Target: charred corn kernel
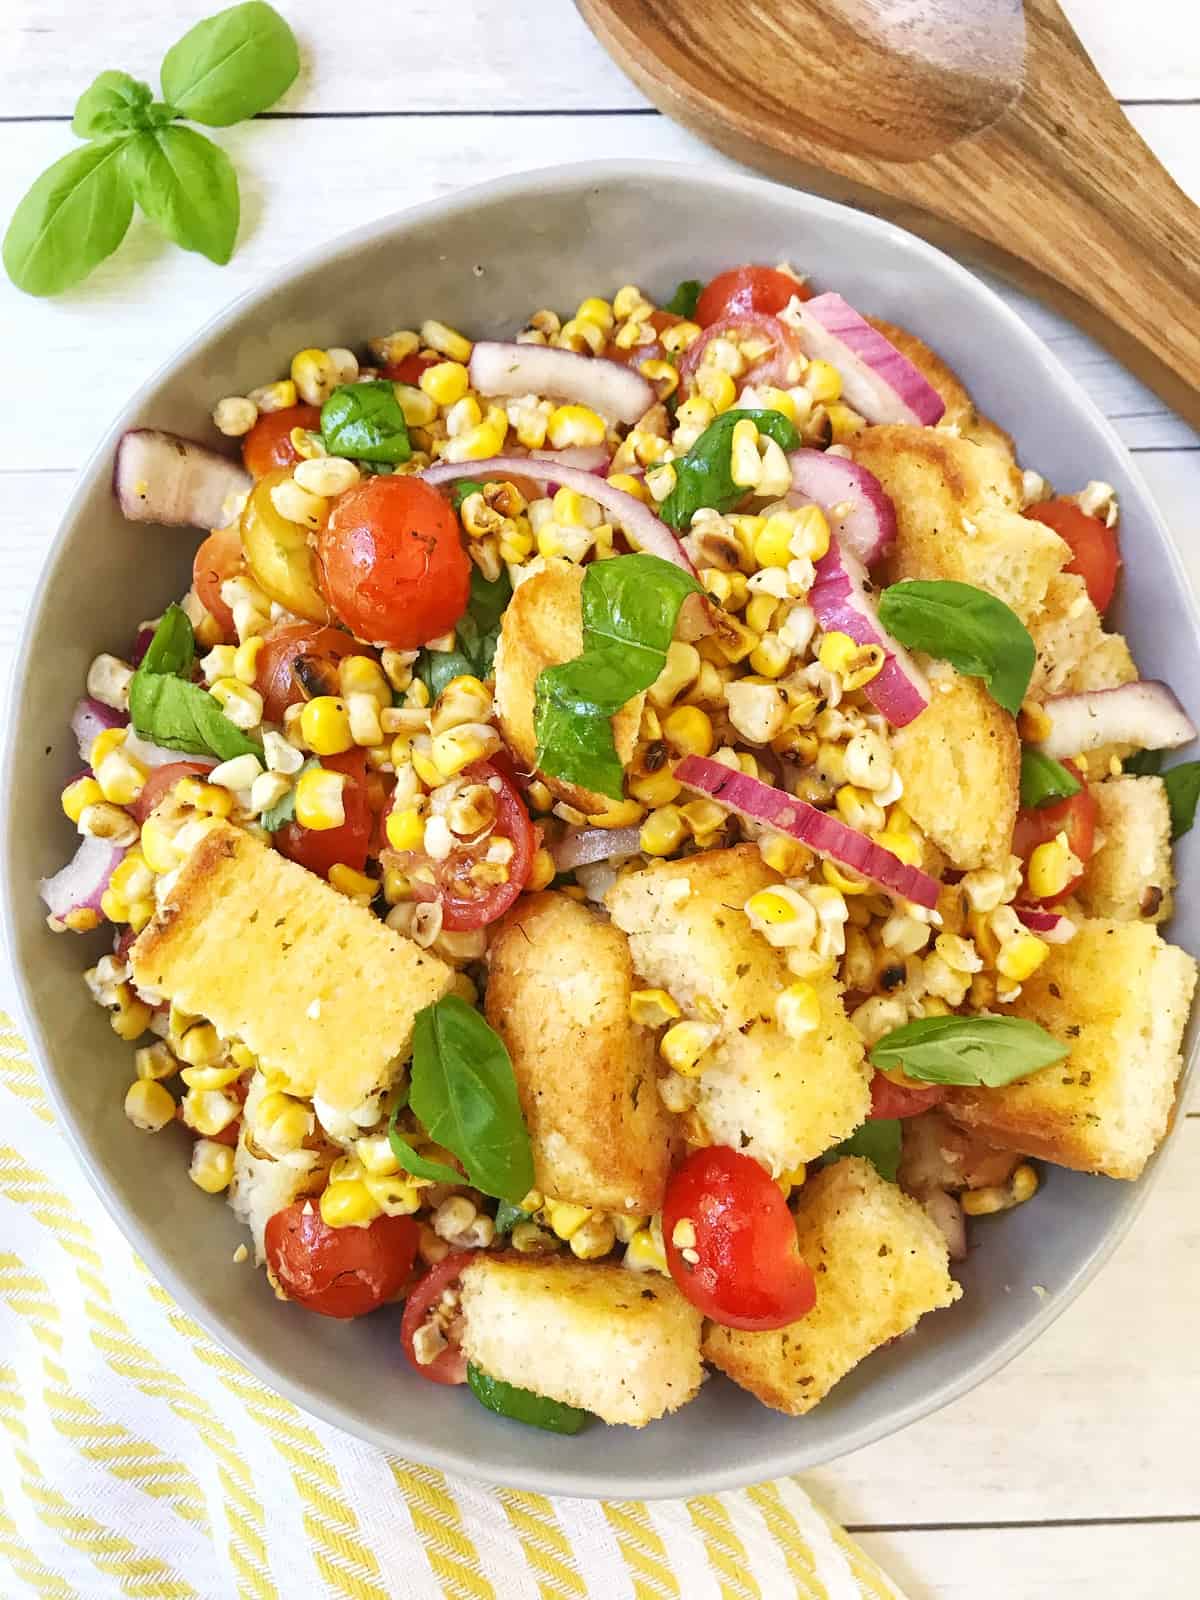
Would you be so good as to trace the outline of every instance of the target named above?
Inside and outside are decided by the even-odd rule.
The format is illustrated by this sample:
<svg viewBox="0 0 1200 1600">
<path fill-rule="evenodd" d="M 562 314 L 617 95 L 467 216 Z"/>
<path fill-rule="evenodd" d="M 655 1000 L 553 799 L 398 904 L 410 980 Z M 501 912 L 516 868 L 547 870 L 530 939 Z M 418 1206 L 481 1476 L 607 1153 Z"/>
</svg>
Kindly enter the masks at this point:
<svg viewBox="0 0 1200 1600">
<path fill-rule="evenodd" d="M 135 1068 L 138 1078 L 146 1080 L 161 1080 L 173 1076 L 178 1069 L 179 1063 L 168 1046 L 161 1040 L 152 1045 L 138 1049 L 134 1054 Z"/>
<path fill-rule="evenodd" d="M 702 1058 L 720 1032 L 718 1024 L 692 1020 L 674 1023 L 661 1038 L 659 1049 L 664 1059 L 673 1070 L 686 1077 L 698 1076 L 702 1069 Z"/>
<path fill-rule="evenodd" d="M 761 460 L 758 450 L 758 430 L 752 419 L 743 418 L 735 424 L 731 434 L 730 457 L 730 475 L 733 483 L 739 487 L 749 489 L 757 486 L 761 472 Z"/>
<path fill-rule="evenodd" d="M 681 1017 L 681 1009 L 667 991 L 660 989 L 633 990 L 630 998 L 629 1009 L 631 1020 L 644 1026 L 656 1028 Z"/>
<path fill-rule="evenodd" d="M 103 731 L 92 741 L 88 755 L 88 762 L 94 771 L 102 764 L 106 757 L 124 743 L 128 730 L 124 727 L 114 727 Z"/>
<path fill-rule="evenodd" d="M 625 1266 L 636 1271 L 654 1271 L 666 1276 L 668 1271 L 664 1248 L 661 1239 L 649 1227 L 638 1230 L 630 1240 L 626 1248 L 623 1260 Z"/>
<path fill-rule="evenodd" d="M 804 384 L 816 403 L 827 403 L 837 401 L 842 394 L 842 382 L 840 374 L 832 364 L 818 357 L 809 362 L 804 374 Z"/>
<path fill-rule="evenodd" d="M 1071 850 L 1066 833 L 1061 831 L 1056 837 L 1037 846 L 1029 856 L 1028 877 L 1030 891 L 1037 899 L 1049 899 L 1061 895 L 1072 880 L 1079 874 L 1081 863 Z"/>
<path fill-rule="evenodd" d="M 568 1240 L 588 1221 L 592 1214 L 589 1208 L 582 1206 L 555 1200 L 546 1200 L 544 1208 L 544 1214 L 555 1235 L 561 1240 Z"/>
<path fill-rule="evenodd" d="M 125 1097 L 124 1105 L 125 1115 L 134 1126 L 144 1131 L 158 1132 L 174 1120 L 176 1112 L 175 1101 L 167 1089 L 160 1083 L 152 1079 L 139 1079 L 130 1085 Z"/>
<path fill-rule="evenodd" d="M 594 446 L 603 444 L 606 436 L 606 428 L 603 418 L 591 408 L 577 404 L 559 405 L 552 413 L 547 424 L 547 437 L 552 447 L 557 449 L 578 446 Z"/>
<path fill-rule="evenodd" d="M 436 735 L 459 726 L 486 722 L 492 714 L 493 704 L 491 692 L 477 677 L 462 675 L 449 681 L 441 691 L 431 713 L 430 730 Z"/>
<path fill-rule="evenodd" d="M 358 1178 L 331 1183 L 321 1194 L 319 1204 L 321 1219 L 330 1227 L 368 1226 L 381 1212 L 381 1208 L 363 1180 Z"/>
<path fill-rule="evenodd" d="M 224 678 L 216 681 L 211 687 L 210 692 L 220 705 L 226 717 L 238 727 L 244 730 L 253 729 L 261 723 L 263 714 L 263 702 L 261 694 L 254 688 L 234 678 Z"/>
<path fill-rule="evenodd" d="M 499 732 L 486 723 L 469 723 L 455 726 L 435 735 L 432 740 L 431 756 L 443 780 L 453 777 L 475 762 L 487 758 L 500 748 Z"/>
<path fill-rule="evenodd" d="M 720 631 L 715 635 L 717 655 L 731 665 L 735 665 L 748 657 L 759 642 L 759 634 L 736 617 L 727 615 L 721 621 Z"/>
<path fill-rule="evenodd" d="M 151 1008 L 134 993 L 128 984 L 122 984 L 117 993 L 117 1004 L 110 1017 L 110 1023 L 116 1035 L 129 1043 L 140 1038 L 149 1028 L 152 1016 Z"/>
<path fill-rule="evenodd" d="M 659 676 L 647 691 L 650 702 L 661 711 L 672 704 L 698 677 L 701 666 L 701 659 L 695 645 L 674 640 L 668 646 L 666 662 Z"/>
<path fill-rule="evenodd" d="M 218 1194 L 227 1189 L 232 1179 L 234 1167 L 234 1150 L 228 1146 L 213 1140 L 202 1138 L 194 1142 L 189 1168 L 189 1176 L 192 1182 L 208 1194 Z"/>
<path fill-rule="evenodd" d="M 357 1159 L 366 1174 L 373 1176 L 394 1176 L 402 1171 L 401 1166 L 386 1135 L 366 1135 L 356 1140 L 354 1148 Z"/>
<path fill-rule="evenodd" d="M 1049 956 L 1049 945 L 1031 933 L 1025 932 L 1002 944 L 995 963 L 997 972 L 1014 982 L 1021 983 L 1033 975 Z"/>
<path fill-rule="evenodd" d="M 469 387 L 469 375 L 466 367 L 456 360 L 447 360 L 425 368 L 419 379 L 420 390 L 440 407 L 447 408 L 455 404 L 467 394 Z"/>
<path fill-rule="evenodd" d="M 674 777 L 669 768 L 663 767 L 659 771 L 630 779 L 628 786 L 631 795 L 641 804 L 650 808 L 658 808 L 671 804 L 682 791 L 682 786 Z"/>
<path fill-rule="evenodd" d="M 327 351 L 315 348 L 310 348 L 298 352 L 291 362 L 291 378 L 301 399 L 308 404 L 320 407 L 329 398 L 338 381 L 335 365 Z"/>
<path fill-rule="evenodd" d="M 715 739 L 711 718 L 697 706 L 677 706 L 662 719 L 663 737 L 679 755 L 705 757 L 710 755 L 714 747 Z"/>
<path fill-rule="evenodd" d="M 1039 743 L 1048 737 L 1052 729 L 1051 719 L 1042 706 L 1035 701 L 1027 700 L 1021 706 L 1018 719 L 1018 732 L 1023 743 Z"/>
<path fill-rule="evenodd" d="M 779 833 L 765 833 L 758 840 L 760 854 L 765 863 L 774 870 L 787 877 L 798 876 L 805 872 L 811 860 L 811 854 L 802 844 Z"/>
<path fill-rule="evenodd" d="M 703 843 L 708 841 L 723 828 L 728 816 L 727 812 L 713 801 L 706 799 L 698 799 L 690 802 L 681 808 L 681 813 L 697 842 Z"/>
<path fill-rule="evenodd" d="M 182 1069 L 180 1075 L 182 1080 L 189 1088 L 205 1090 L 226 1088 L 240 1077 L 243 1069 L 235 1064 L 228 1064 L 223 1066 L 187 1066 Z"/>
<path fill-rule="evenodd" d="M 974 973 L 981 970 L 983 963 L 971 940 L 950 932 L 942 932 L 935 940 L 935 951 L 955 973 Z"/>
<path fill-rule="evenodd" d="M 527 892 L 535 892 L 548 887 L 557 872 L 554 859 L 549 850 L 542 847 L 535 852 L 526 886 Z"/>
<path fill-rule="evenodd" d="M 763 633 L 758 645 L 750 652 L 749 665 L 755 673 L 764 678 L 775 679 L 781 676 L 786 670 L 792 658 L 792 648 L 778 632 Z"/>
<path fill-rule="evenodd" d="M 116 846 L 133 844 L 138 836 L 137 824 L 126 810 L 109 802 L 101 800 L 83 808 L 76 826 L 81 835 L 105 840 Z"/>
<path fill-rule="evenodd" d="M 429 348 L 455 362 L 465 363 L 470 359 L 473 343 L 458 331 L 439 321 L 428 319 L 421 324 L 420 333 L 421 342 Z"/>
<path fill-rule="evenodd" d="M 676 392 L 679 386 L 679 373 L 677 367 L 670 362 L 655 357 L 640 361 L 638 369 L 643 377 L 654 385 L 659 400 L 664 400 Z"/>
<path fill-rule="evenodd" d="M 278 1159 L 301 1148 L 315 1128 L 315 1114 L 301 1101 L 280 1090 L 271 1090 L 259 1101 L 253 1123 L 253 1132 L 256 1139 L 271 1155 Z"/>
<path fill-rule="evenodd" d="M 839 403 L 827 403 L 825 409 L 829 420 L 833 441 L 836 445 L 846 443 L 857 437 L 865 425 L 863 417 L 849 406 Z"/>
<path fill-rule="evenodd" d="M 234 803 L 233 793 L 229 789 L 191 777 L 185 777 L 174 786 L 174 796 L 180 803 L 209 814 L 226 818 L 231 814 Z"/>
<path fill-rule="evenodd" d="M 183 1117 L 188 1126 L 205 1137 L 211 1138 L 224 1131 L 240 1114 L 240 1105 L 237 1100 L 219 1090 L 189 1090 L 182 1102 Z"/>
<path fill-rule="evenodd" d="M 95 777 L 87 776 L 75 780 L 62 791 L 61 802 L 63 811 L 72 822 L 77 824 L 85 808 L 101 802 L 105 797 Z"/>
<path fill-rule="evenodd" d="M 385 830 L 390 847 L 398 852 L 415 851 L 421 848 L 424 835 L 424 818 L 415 807 L 398 811 L 394 809 L 388 813 L 385 825 Z"/>
<path fill-rule="evenodd" d="M 496 814 L 496 797 L 486 783 L 466 783 L 452 798 L 445 812 L 451 832 L 463 839 L 480 833 L 492 823 Z"/>
<path fill-rule="evenodd" d="M 347 752 L 355 746 L 347 705 L 340 697 L 322 695 L 305 702 L 300 719 L 301 734 L 308 748 L 318 755 L 332 755 Z"/>
<path fill-rule="evenodd" d="M 404 1175 L 375 1175 L 367 1174 L 361 1179 L 372 1199 L 384 1215 L 391 1216 L 411 1215 L 419 1210 L 422 1202 L 422 1190 Z"/>
<path fill-rule="evenodd" d="M 147 775 L 146 768 L 127 753 L 123 746 L 109 752 L 95 769 L 95 779 L 105 800 L 116 805 L 126 806 L 133 802 L 140 794 L 145 786 Z"/>
<path fill-rule="evenodd" d="M 1013 1172 L 1009 1186 L 1015 1202 L 1019 1204 L 1026 1202 L 1037 1192 L 1039 1185 L 1038 1173 L 1029 1163 L 1022 1163 Z"/>
<path fill-rule="evenodd" d="M 417 353 L 421 342 L 416 332 L 409 330 L 397 330 L 385 336 L 377 336 L 368 340 L 368 348 L 373 358 L 381 365 L 395 365 L 401 363 L 407 356 Z"/>
<path fill-rule="evenodd" d="M 343 793 L 348 780 L 345 774 L 317 767 L 303 771 L 297 781 L 295 791 L 295 812 L 297 822 L 303 827 L 320 831 L 342 826 L 345 821 L 345 813 Z"/>
<path fill-rule="evenodd" d="M 643 824 L 639 836 L 640 847 L 645 853 L 656 856 L 666 856 L 679 849 L 689 836 L 687 825 L 682 813 L 676 805 L 667 804 L 652 812 Z"/>
<path fill-rule="evenodd" d="M 175 1041 L 175 1051 L 181 1060 L 194 1067 L 206 1067 L 218 1061 L 223 1053 L 221 1043 L 216 1031 L 209 1023 L 197 1022 L 180 1029 L 179 1037 Z"/>
<path fill-rule="evenodd" d="M 821 1023 L 821 1008 L 818 992 L 811 983 L 802 980 L 790 985 L 780 993 L 776 1000 L 775 1009 L 779 1023 L 790 1037 L 799 1038 L 816 1030 Z"/>
<path fill-rule="evenodd" d="M 616 1234 L 612 1221 L 606 1216 L 592 1216 L 573 1232 L 569 1240 L 571 1253 L 577 1258 L 583 1260 L 601 1259 L 612 1251 L 616 1242 Z"/>
<path fill-rule="evenodd" d="M 380 887 L 379 881 L 342 863 L 338 863 L 329 868 L 328 879 L 331 886 L 346 897 L 368 906 L 373 900 Z"/>
<path fill-rule="evenodd" d="M 721 414 L 730 409 L 736 400 L 736 385 L 729 373 L 714 367 L 706 366 L 701 369 L 697 384 L 699 395 L 709 402 L 714 414 Z M 760 464 L 756 462 L 757 472 L 753 483 L 758 483 L 758 474 L 761 470 Z"/>
<path fill-rule="evenodd" d="M 296 406 L 298 398 L 296 384 L 290 379 L 273 382 L 252 390 L 247 397 L 260 413 L 272 413 Z"/>
<path fill-rule="evenodd" d="M 856 895 L 870 892 L 871 888 L 869 881 L 854 874 L 848 869 L 842 869 L 831 861 L 826 860 L 822 864 L 822 875 L 826 883 L 846 895 Z"/>
</svg>

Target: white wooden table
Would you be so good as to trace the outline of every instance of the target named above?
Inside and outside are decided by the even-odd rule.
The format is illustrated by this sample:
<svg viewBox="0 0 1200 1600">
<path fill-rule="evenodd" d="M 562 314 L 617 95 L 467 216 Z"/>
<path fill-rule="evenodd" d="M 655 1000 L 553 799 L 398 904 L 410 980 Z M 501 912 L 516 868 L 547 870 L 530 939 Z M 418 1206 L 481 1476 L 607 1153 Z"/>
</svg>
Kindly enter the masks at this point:
<svg viewBox="0 0 1200 1600">
<path fill-rule="evenodd" d="M 174 347 L 235 294 L 281 269 L 301 249 L 370 218 L 496 174 L 556 162 L 619 155 L 705 163 L 723 160 L 657 114 L 611 64 L 565 0 L 359 0 L 340 8 L 313 0 L 278 0 L 301 37 L 302 77 L 269 119 L 219 136 L 236 160 L 244 188 L 241 246 L 225 270 L 169 247 L 136 221 L 121 252 L 80 289 L 52 303 L 24 299 L 0 278 L 0 371 L 7 372 L 0 440 L 0 673 L 6 674 L 22 613 L 73 478 L 118 404 Z M 918 1600 L 1193 1600 L 1200 1590 L 1200 1359 L 1200 1109 L 1184 1119 L 1160 1182 L 1132 1235 L 1097 1282 L 1035 1347 L 969 1397 L 902 1434 L 811 1475 L 812 1489 Z M 163 50 L 209 7 L 194 0 L 105 0 L 4 0 L 0 10 L 0 218 L 6 219 L 32 177 L 73 143 L 67 127 L 75 98 L 97 70 L 114 65 L 153 81 Z M 1063 0 L 1086 43 L 1134 121 L 1186 189 L 1200 198 L 1200 17 L 1194 0 Z M 1086 338 L 1039 306 L 1010 295 L 1114 421 L 1159 498 L 1196 583 L 1200 584 L 1200 438 Z"/>
</svg>

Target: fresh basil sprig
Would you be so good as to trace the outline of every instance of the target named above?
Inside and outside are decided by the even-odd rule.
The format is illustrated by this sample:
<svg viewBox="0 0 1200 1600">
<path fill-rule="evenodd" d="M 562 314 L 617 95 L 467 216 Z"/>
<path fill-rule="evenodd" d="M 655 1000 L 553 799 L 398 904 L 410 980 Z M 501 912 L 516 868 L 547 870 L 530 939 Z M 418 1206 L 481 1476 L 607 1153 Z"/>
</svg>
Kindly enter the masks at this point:
<svg viewBox="0 0 1200 1600">
<path fill-rule="evenodd" d="M 1141 750 L 1133 753 L 1125 759 L 1122 765 L 1124 774 L 1139 776 L 1158 775 L 1161 771 L 1165 752 L 1161 750 Z"/>
<path fill-rule="evenodd" d="M 590 1412 L 536 1394 L 529 1390 L 508 1384 L 485 1373 L 471 1362 L 467 1365 L 467 1381 L 472 1392 L 482 1405 L 497 1414 L 543 1430 L 565 1435 L 576 1435 L 590 1418 Z"/>
<path fill-rule="evenodd" d="M 969 1016 L 935 1016 L 916 1019 L 883 1036 L 871 1049 L 868 1057 L 877 1069 L 901 1069 L 907 1076 L 927 1082 L 950 1085 L 1001 1087 L 1064 1059 L 1070 1050 L 1036 1023 L 1013 1016 L 984 1014 Z"/>
<path fill-rule="evenodd" d="M 476 566 L 472 565 L 468 608 L 455 627 L 456 643 L 453 651 L 422 650 L 414 667 L 414 674 L 425 683 L 432 699 L 436 699 L 448 682 L 457 676 L 470 675 L 482 680 L 491 676 L 500 630 L 501 618 L 512 594 L 511 581 L 503 568 L 495 580 L 487 580 Z"/>
<path fill-rule="evenodd" d="M 510 1234 L 515 1226 L 519 1223 L 531 1220 L 533 1214 L 508 1201 L 501 1201 L 498 1205 L 494 1221 L 495 1230 L 497 1234 L 504 1235 Z"/>
<path fill-rule="evenodd" d="M 35 181 L 15 210 L 3 242 L 3 264 L 14 285 L 33 296 L 53 296 L 80 281 L 120 246 L 136 204 L 171 240 L 222 265 L 231 258 L 240 216 L 237 175 L 224 151 L 196 131 L 176 125 L 181 117 L 217 128 L 249 118 L 271 105 L 293 81 L 300 67 L 296 43 L 288 24 L 265 0 L 248 0 L 195 25 L 165 56 L 160 74 L 164 100 L 155 100 L 150 86 L 120 71 L 103 71 L 78 100 L 71 126 L 76 136 L 93 142 L 64 156 Z"/>
<path fill-rule="evenodd" d="M 1171 819 L 1172 839 L 1176 840 L 1189 831 L 1193 825 L 1198 802 L 1200 798 L 1200 762 L 1192 761 L 1178 764 L 1161 775 L 1166 790 Z"/>
<path fill-rule="evenodd" d="M 1037 659 L 1033 640 L 1015 613 L 998 598 L 972 585 L 946 580 L 913 580 L 896 584 L 882 591 L 877 608 L 881 625 L 904 645 L 950 662 L 961 673 L 982 678 L 996 702 L 1015 716 L 1020 709 Z"/>
<path fill-rule="evenodd" d="M 662 671 L 682 602 L 701 587 L 689 573 L 659 557 L 641 553 L 593 563 L 586 568 L 581 591 L 583 650 L 574 660 L 542 670 L 536 681 L 534 718 L 538 768 L 547 773 L 618 800 L 622 797 L 624 771 L 615 748 L 611 719 L 627 701 L 649 687 Z"/>
<path fill-rule="evenodd" d="M 896 1181 L 901 1156 L 902 1134 L 900 1120 L 881 1118 L 868 1120 L 851 1136 L 829 1150 L 822 1159 L 826 1163 L 848 1156 L 861 1156 L 872 1162 L 883 1178 L 891 1183 Z"/>
<path fill-rule="evenodd" d="M 392 464 L 408 460 L 412 452 L 404 415 L 396 398 L 393 384 L 384 380 L 367 380 L 337 387 L 324 404 L 321 413 L 321 431 L 326 450 L 330 455 L 364 461 Z"/>
<path fill-rule="evenodd" d="M 1080 793 L 1081 783 L 1070 770 L 1057 761 L 1030 747 L 1021 747 L 1020 800 L 1023 807 L 1041 807 Z"/>
<path fill-rule="evenodd" d="M 677 286 L 671 298 L 663 309 L 687 320 L 694 320 L 700 296 L 704 287 L 700 280 L 683 280 Z"/>
<path fill-rule="evenodd" d="M 769 409 L 736 409 L 725 412 L 707 427 L 684 457 L 672 463 L 676 474 L 675 486 L 658 509 L 660 517 L 678 530 L 688 527 L 695 512 L 704 507 L 712 507 L 722 512 L 730 510 L 749 492 L 733 482 L 731 469 L 732 434 L 737 422 L 746 419 L 753 421 L 761 434 L 773 439 L 785 452 L 797 449 L 800 443 L 795 427 L 782 412 Z"/>
<path fill-rule="evenodd" d="M 450 995 L 417 1013 L 408 1105 L 431 1139 L 446 1148 L 461 1162 L 468 1182 L 483 1193 L 516 1203 L 532 1189 L 534 1176 L 531 1146 L 518 1095 L 511 1061 L 504 1043 L 482 1016 L 460 997 Z M 408 1172 L 440 1182 L 460 1184 L 463 1176 L 448 1166 L 419 1156 L 398 1132 L 394 1115 L 388 1135 L 394 1153 Z"/>
<path fill-rule="evenodd" d="M 131 720 L 136 734 L 165 747 L 194 754 L 217 756 L 222 762 L 249 753 L 262 757 L 262 748 L 227 718 L 218 701 L 207 691 L 186 679 L 194 658 L 194 635 L 190 621 L 179 606 L 173 605 L 167 609 L 130 684 L 129 701 Z"/>
<path fill-rule="evenodd" d="M 485 484 L 480 481 L 466 479 L 457 481 L 450 489 L 450 496 L 452 504 L 456 512 L 460 512 L 464 501 L 471 495 L 484 490 Z"/>
</svg>

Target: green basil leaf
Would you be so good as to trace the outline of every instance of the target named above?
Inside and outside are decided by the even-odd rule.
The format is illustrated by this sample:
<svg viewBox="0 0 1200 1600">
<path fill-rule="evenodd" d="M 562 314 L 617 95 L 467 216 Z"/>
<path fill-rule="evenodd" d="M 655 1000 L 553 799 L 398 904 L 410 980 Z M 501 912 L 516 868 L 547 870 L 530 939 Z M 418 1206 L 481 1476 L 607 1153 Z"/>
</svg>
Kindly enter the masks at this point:
<svg viewBox="0 0 1200 1600">
<path fill-rule="evenodd" d="M 273 833 L 295 819 L 296 787 L 294 782 L 291 787 L 276 804 L 262 813 L 258 819 L 263 828 Z M 317 758 L 310 758 L 304 762 L 296 776 L 297 782 L 301 773 L 319 765 Z"/>
<path fill-rule="evenodd" d="M 535 688 L 535 729 L 539 769 L 618 800 L 623 794 L 623 774 L 613 739 L 611 717 L 630 699 L 650 686 L 663 669 L 682 603 L 689 593 L 701 591 L 692 575 L 658 557 L 641 552 L 588 565 L 581 589 L 583 648 L 580 657 L 540 672 Z"/>
<path fill-rule="evenodd" d="M 329 455 L 359 460 L 393 463 L 407 461 L 412 452 L 404 416 L 395 394 L 393 384 L 384 380 L 369 380 L 337 387 L 324 404 L 321 413 L 321 433 Z"/>
<path fill-rule="evenodd" d="M 884 590 L 879 598 L 879 619 L 884 628 L 906 646 L 948 661 L 961 673 L 982 678 L 996 702 L 1015 716 L 1020 709 L 1037 656 L 1031 636 L 1014 612 L 998 598 L 971 585 L 948 580 L 920 581 L 901 582 Z"/>
<path fill-rule="evenodd" d="M 1081 784 L 1070 770 L 1055 760 L 1030 747 L 1023 747 L 1021 751 L 1020 798 L 1023 807 L 1039 807 L 1080 793 Z"/>
<path fill-rule="evenodd" d="M 494 1221 L 495 1230 L 499 1234 L 505 1235 L 510 1234 L 515 1225 L 521 1222 L 531 1220 L 532 1213 L 525 1211 L 521 1207 L 503 1199 L 498 1205 Z"/>
<path fill-rule="evenodd" d="M 548 1431 L 565 1435 L 576 1435 L 590 1418 L 590 1413 L 492 1378 L 472 1363 L 467 1364 L 467 1380 L 472 1392 L 486 1408 L 499 1415 Z"/>
<path fill-rule="evenodd" d="M 700 296 L 704 286 L 700 280 L 683 280 L 678 285 L 664 309 L 669 312 L 687 320 L 694 320 Z"/>
<path fill-rule="evenodd" d="M 901 1122 L 897 1119 L 873 1119 L 864 1123 L 850 1138 L 831 1148 L 822 1159 L 827 1163 L 845 1156 L 861 1156 L 871 1161 L 882 1177 L 891 1182 L 896 1181 L 901 1154 L 902 1135 Z"/>
<path fill-rule="evenodd" d="M 468 608 L 456 625 L 456 645 L 453 651 L 422 650 L 413 671 L 425 683 L 433 700 L 454 677 L 472 675 L 482 680 L 491 677 L 502 617 L 512 594 L 512 585 L 504 568 L 495 580 L 488 581 L 476 566 L 472 565 Z"/>
<path fill-rule="evenodd" d="M 7 274 L 17 288 L 33 296 L 53 296 L 83 279 L 122 242 L 133 213 L 133 199 L 124 172 L 122 152 L 127 136 L 120 136 L 74 150 L 47 169 L 33 184 L 16 208 L 3 240 L 2 257 Z"/>
<path fill-rule="evenodd" d="M 422 1157 L 400 1133 L 397 1126 L 398 1113 L 404 1108 L 400 1103 L 393 1108 L 388 1127 L 388 1138 L 393 1154 L 406 1172 L 413 1176 L 424 1178 L 435 1183 L 448 1183 L 459 1187 L 463 1182 L 463 1174 L 447 1164 Z"/>
<path fill-rule="evenodd" d="M 172 125 L 137 134 L 128 141 L 124 153 L 125 170 L 136 201 L 149 220 L 181 248 L 198 252 L 220 265 L 227 263 L 233 252 L 241 213 L 237 175 L 225 151 L 193 129 Z"/>
<path fill-rule="evenodd" d="M 477 492 L 482 492 L 485 486 L 482 482 L 468 479 L 457 481 L 450 489 L 451 501 L 456 512 L 460 511 L 464 500 L 470 495 Z"/>
<path fill-rule="evenodd" d="M 940 1016 L 919 1018 L 881 1037 L 868 1053 L 872 1064 L 879 1069 L 901 1069 L 910 1077 L 937 1084 L 1001 1087 L 1064 1059 L 1070 1050 L 1035 1022 L 1011 1016 L 985 1014 L 972 1016 Z"/>
<path fill-rule="evenodd" d="M 182 607 L 173 603 L 167 608 L 159 622 L 138 668 L 138 673 L 184 675 L 190 672 L 194 658 L 194 633 L 190 620 Z"/>
<path fill-rule="evenodd" d="M 144 674 L 139 671 L 130 684 L 130 712 L 133 725 L 139 735 L 165 747 L 194 754 L 214 755 L 224 762 L 249 752 L 261 758 L 262 748 L 226 717 L 218 701 L 203 688 L 184 679 L 164 674 Z"/>
<path fill-rule="evenodd" d="M 282 16 L 262 0 L 249 0 L 201 21 L 170 49 L 162 63 L 161 80 L 164 97 L 185 118 L 210 126 L 227 126 L 251 117 L 271 106 L 293 82 L 299 70 L 299 55 L 294 35 Z"/>
<path fill-rule="evenodd" d="M 1165 752 L 1161 750 L 1144 750 L 1135 752 L 1123 761 L 1123 773 L 1137 776 L 1158 775 L 1161 770 Z"/>
<path fill-rule="evenodd" d="M 93 139 L 143 128 L 147 125 L 149 109 L 153 100 L 153 93 L 150 86 L 121 71 L 110 70 L 101 73 L 77 101 L 71 131 L 81 139 Z"/>
<path fill-rule="evenodd" d="M 1169 804 L 1173 841 L 1188 832 L 1193 824 L 1198 800 L 1200 796 L 1200 762 L 1193 761 L 1179 764 L 1162 774 Z"/>
<path fill-rule="evenodd" d="M 795 426 L 780 412 L 768 409 L 736 409 L 725 412 L 706 428 L 685 456 L 673 463 L 676 473 L 676 485 L 658 509 L 660 517 L 677 529 L 687 529 L 696 510 L 711 506 L 720 511 L 730 510 L 749 492 L 734 483 L 731 474 L 732 432 L 738 421 L 748 419 L 755 423 L 760 433 L 774 440 L 786 451 L 798 449 L 800 442 Z"/>
<path fill-rule="evenodd" d="M 414 675 L 424 682 L 429 692 L 431 701 L 435 700 L 450 681 L 459 676 L 474 675 L 473 664 L 465 654 L 457 649 L 452 651 L 435 651 L 423 649 L 414 666 Z"/>
<path fill-rule="evenodd" d="M 469 1183 L 486 1194 L 516 1202 L 533 1186 L 533 1162 L 528 1131 L 523 1118 L 511 1061 L 502 1040 L 475 1009 L 458 996 L 449 995 L 418 1013 L 415 1024 L 410 1097 L 410 1107 L 430 1137 L 447 1149 L 462 1163 Z"/>
</svg>

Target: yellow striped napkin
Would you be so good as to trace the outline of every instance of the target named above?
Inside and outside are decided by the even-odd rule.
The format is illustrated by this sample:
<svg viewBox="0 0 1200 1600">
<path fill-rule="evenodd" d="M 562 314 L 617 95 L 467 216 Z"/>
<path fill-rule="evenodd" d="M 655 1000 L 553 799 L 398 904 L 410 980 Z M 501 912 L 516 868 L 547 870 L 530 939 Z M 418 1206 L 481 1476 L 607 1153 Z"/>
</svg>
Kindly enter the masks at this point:
<svg viewBox="0 0 1200 1600">
<path fill-rule="evenodd" d="M 793 1479 L 686 1501 L 595 1503 L 478 1486 L 382 1453 L 300 1412 L 218 1348 L 151 1277 L 92 1195 L 59 1133 L 23 1040 L 0 1012 L 0 1593 L 8 1600 L 224 1600 L 304 1600 L 321 1595 L 356 1600 L 676 1600 L 902 1600 L 898 1590 Z"/>
</svg>

